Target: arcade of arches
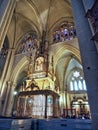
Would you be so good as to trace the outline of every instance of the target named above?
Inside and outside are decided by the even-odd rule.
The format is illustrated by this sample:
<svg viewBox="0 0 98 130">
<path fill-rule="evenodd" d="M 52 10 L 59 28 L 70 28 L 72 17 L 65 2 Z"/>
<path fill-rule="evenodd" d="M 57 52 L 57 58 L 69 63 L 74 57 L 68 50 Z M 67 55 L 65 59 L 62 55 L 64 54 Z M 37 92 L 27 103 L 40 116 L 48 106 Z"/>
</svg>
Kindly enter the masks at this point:
<svg viewBox="0 0 98 130">
<path fill-rule="evenodd" d="M 84 114 L 87 118 L 91 117 L 90 107 L 88 102 L 87 87 L 83 70 L 82 64 L 78 42 L 78 38 L 72 12 L 72 8 L 70 0 L 60 0 L 60 2 L 56 0 L 7 0 L 2 0 L 0 9 L 3 5 L 0 21 L 0 49 L 0 93 L 0 115 L 5 116 L 10 116 L 13 114 L 17 116 L 28 116 L 38 118 L 57 117 L 62 116 L 66 117 L 66 115 L 79 117 Z"/>
</svg>

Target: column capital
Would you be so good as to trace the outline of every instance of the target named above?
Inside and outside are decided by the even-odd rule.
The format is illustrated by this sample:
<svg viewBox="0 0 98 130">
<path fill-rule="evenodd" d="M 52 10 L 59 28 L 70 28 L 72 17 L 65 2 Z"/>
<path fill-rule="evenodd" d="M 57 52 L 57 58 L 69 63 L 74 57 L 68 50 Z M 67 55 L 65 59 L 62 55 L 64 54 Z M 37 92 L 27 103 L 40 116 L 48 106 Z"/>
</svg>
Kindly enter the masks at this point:
<svg viewBox="0 0 98 130">
<path fill-rule="evenodd" d="M 9 48 L 8 51 L 8 53 L 12 53 L 10 52 L 15 53 L 15 48 Z"/>
<path fill-rule="evenodd" d="M 16 49 L 14 48 L 9 48 L 9 50 L 13 50 L 12 51 Z"/>
<path fill-rule="evenodd" d="M 11 83 L 11 81 L 10 80 L 8 82 L 7 80 L 8 87 Z"/>
<path fill-rule="evenodd" d="M 12 85 L 15 89 L 16 86 L 16 82 L 13 82 Z"/>
</svg>

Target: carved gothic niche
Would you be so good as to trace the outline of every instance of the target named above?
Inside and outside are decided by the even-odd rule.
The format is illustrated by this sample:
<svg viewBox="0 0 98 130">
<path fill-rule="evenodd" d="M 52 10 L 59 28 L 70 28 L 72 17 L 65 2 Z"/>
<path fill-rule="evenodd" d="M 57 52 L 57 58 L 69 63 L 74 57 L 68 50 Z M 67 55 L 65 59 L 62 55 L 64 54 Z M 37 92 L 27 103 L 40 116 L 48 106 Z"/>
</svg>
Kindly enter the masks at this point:
<svg viewBox="0 0 98 130">
<path fill-rule="evenodd" d="M 35 61 L 35 71 L 39 72 L 37 71 L 43 71 L 44 69 L 44 64 L 45 60 L 44 62 L 44 57 L 38 57 Z"/>
</svg>

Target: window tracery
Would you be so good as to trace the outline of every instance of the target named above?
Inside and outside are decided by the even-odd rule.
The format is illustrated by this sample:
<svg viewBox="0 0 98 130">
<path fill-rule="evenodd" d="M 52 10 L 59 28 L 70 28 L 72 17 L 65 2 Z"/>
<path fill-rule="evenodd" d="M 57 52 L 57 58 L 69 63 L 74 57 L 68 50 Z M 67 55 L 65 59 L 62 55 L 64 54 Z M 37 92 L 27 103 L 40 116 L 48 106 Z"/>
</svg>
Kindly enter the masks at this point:
<svg viewBox="0 0 98 130">
<path fill-rule="evenodd" d="M 16 53 L 18 54 L 32 51 L 33 50 L 39 48 L 39 43 L 37 34 L 34 32 L 32 33 L 26 34 L 21 41 L 18 48 Z"/>
<path fill-rule="evenodd" d="M 84 79 L 81 75 L 81 74 L 77 72 L 79 71 L 74 71 L 74 72 L 71 77 L 70 80 L 70 91 L 86 91 L 87 89 L 86 88 L 86 84 Z"/>
<path fill-rule="evenodd" d="M 62 41 L 70 40 L 76 37 L 76 30 L 74 24 L 66 22 L 64 22 L 64 23 L 59 26 L 59 27 L 54 30 L 53 35 L 53 43 L 64 42 Z"/>
</svg>

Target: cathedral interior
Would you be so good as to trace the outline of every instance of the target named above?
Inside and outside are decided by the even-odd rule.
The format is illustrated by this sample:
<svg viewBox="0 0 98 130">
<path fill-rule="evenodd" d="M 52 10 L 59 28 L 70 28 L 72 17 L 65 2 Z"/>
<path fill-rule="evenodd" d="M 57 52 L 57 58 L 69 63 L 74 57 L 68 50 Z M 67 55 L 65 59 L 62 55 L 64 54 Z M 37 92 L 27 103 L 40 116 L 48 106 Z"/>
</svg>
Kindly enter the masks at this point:
<svg viewBox="0 0 98 130">
<path fill-rule="evenodd" d="M 78 35 L 79 30 L 75 22 L 74 15 L 72 8 L 72 4 L 70 0 L 6 0 L 1 0 L 1 7 L 2 11 L 0 13 L 0 116 L 9 116 L 28 117 L 39 118 L 62 117 L 70 116 L 71 117 L 80 117 L 85 114 L 86 118 L 91 118 L 91 114 L 88 96 L 88 88 L 85 77 L 85 69 L 83 69 L 83 65 L 81 53 L 82 48 L 79 44 Z M 97 32 L 98 26 L 98 16 L 96 24 L 94 24 L 91 15 L 97 7 L 97 17 L 98 15 L 98 2 L 95 2 L 95 5 L 90 9 L 86 11 L 86 18 L 91 20 L 90 27 L 93 34 L 96 34 L 92 38 L 94 43 L 97 49 L 98 36 Z M 90 68 L 88 66 L 88 71 Z M 86 37 L 86 33 L 84 36 Z"/>
</svg>

